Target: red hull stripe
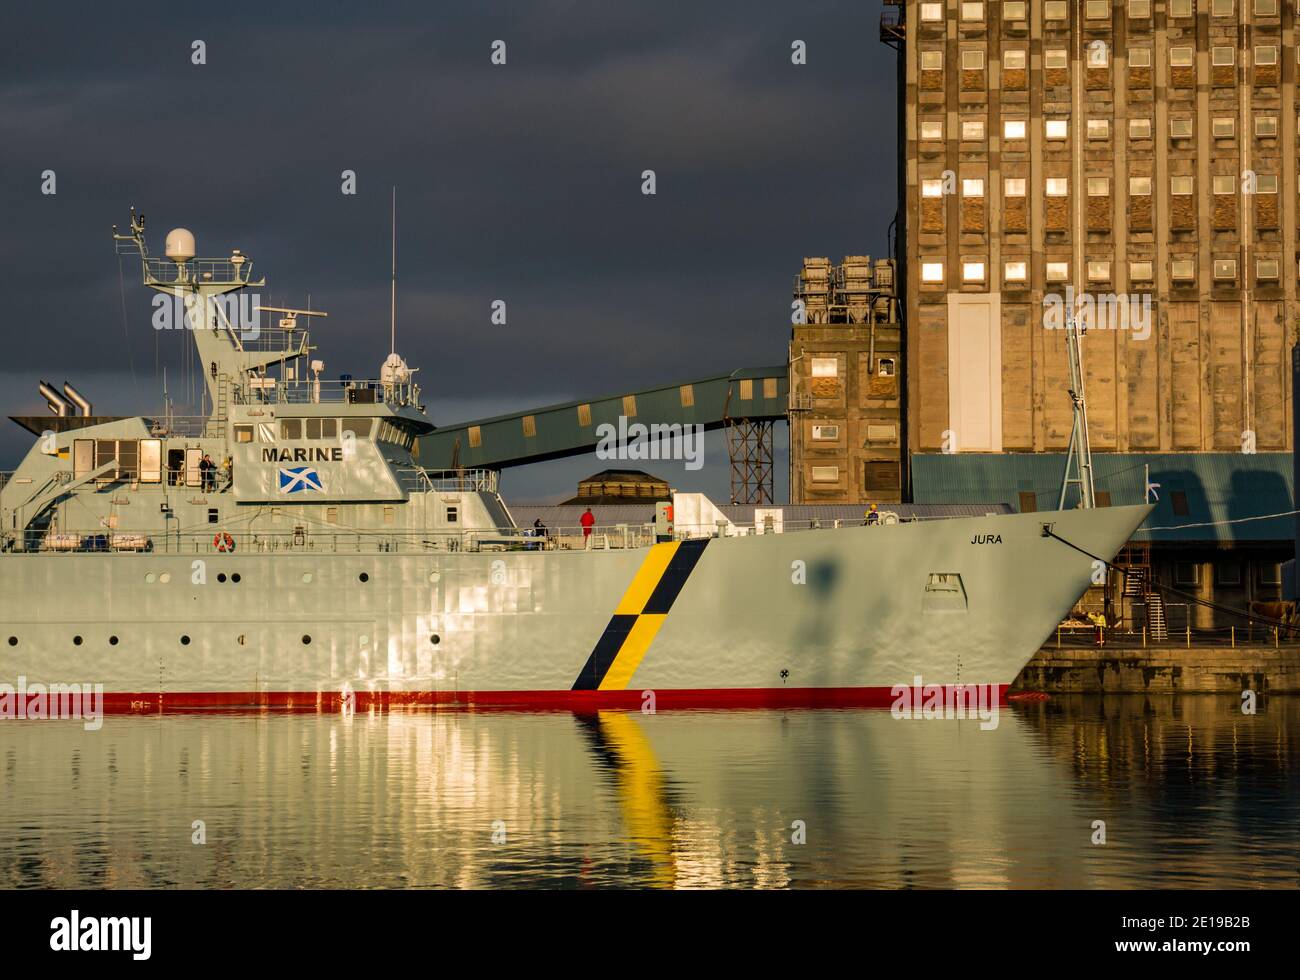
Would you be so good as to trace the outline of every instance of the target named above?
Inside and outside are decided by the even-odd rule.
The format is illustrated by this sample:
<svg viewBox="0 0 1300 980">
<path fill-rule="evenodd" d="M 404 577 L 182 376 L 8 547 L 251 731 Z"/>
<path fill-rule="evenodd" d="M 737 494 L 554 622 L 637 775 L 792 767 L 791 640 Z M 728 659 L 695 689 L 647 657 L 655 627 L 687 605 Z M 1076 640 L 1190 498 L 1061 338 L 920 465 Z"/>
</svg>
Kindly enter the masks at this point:
<svg viewBox="0 0 1300 980">
<path fill-rule="evenodd" d="M 436 691 L 359 691 L 350 695 L 350 703 L 358 709 L 414 707 L 433 707 L 459 709 L 589 711 L 603 709 L 637 709 L 643 706 L 642 690 L 537 690 L 464 692 Z M 740 709 L 787 708 L 889 707 L 897 700 L 892 687 L 863 687 L 855 688 L 693 689 L 654 690 L 654 710 L 735 708 Z M 345 698 L 338 692 L 301 692 L 195 692 L 141 693 L 105 692 L 103 706 L 105 713 L 165 713 L 215 709 L 244 710 L 338 711 Z M 1007 685 L 997 685 L 998 701 L 1006 704 Z"/>
</svg>

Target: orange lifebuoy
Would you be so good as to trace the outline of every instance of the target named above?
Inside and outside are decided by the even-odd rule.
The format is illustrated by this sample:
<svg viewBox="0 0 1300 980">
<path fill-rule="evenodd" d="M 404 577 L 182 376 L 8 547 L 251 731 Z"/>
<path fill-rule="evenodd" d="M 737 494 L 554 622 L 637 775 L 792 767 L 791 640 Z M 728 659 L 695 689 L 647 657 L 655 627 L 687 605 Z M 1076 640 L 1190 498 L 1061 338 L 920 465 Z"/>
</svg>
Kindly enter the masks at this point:
<svg viewBox="0 0 1300 980">
<path fill-rule="evenodd" d="M 213 540 L 214 547 L 220 552 L 233 552 L 235 549 L 235 542 L 231 535 L 225 532 L 216 534 Z"/>
</svg>

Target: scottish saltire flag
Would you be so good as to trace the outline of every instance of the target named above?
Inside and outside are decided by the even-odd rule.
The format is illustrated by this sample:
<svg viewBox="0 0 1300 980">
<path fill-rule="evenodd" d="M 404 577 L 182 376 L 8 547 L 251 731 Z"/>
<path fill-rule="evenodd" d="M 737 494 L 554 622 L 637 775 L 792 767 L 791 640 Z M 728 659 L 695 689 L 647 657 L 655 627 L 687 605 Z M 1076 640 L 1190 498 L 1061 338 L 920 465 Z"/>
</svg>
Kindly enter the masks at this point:
<svg viewBox="0 0 1300 980">
<path fill-rule="evenodd" d="M 323 492 L 323 486 L 320 476 L 316 469 L 308 467 L 279 468 L 279 487 L 281 492 L 289 494 L 307 491 Z"/>
</svg>

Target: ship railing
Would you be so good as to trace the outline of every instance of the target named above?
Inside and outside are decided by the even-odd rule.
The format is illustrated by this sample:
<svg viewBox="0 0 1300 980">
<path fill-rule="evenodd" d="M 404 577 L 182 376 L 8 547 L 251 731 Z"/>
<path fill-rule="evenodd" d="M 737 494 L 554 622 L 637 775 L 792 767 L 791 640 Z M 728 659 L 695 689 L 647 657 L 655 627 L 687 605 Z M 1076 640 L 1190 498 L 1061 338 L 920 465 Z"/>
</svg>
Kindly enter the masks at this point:
<svg viewBox="0 0 1300 980">
<path fill-rule="evenodd" d="M 284 380 L 269 378 L 252 379 L 236 386 L 233 393 L 233 402 L 243 405 L 272 404 L 382 404 L 398 407 L 410 406 L 420 409 L 420 386 L 413 382 L 385 382 L 378 380 L 346 380 L 332 381 L 305 379 Z"/>
<path fill-rule="evenodd" d="M 492 469 L 432 470 L 417 466 L 397 468 L 397 474 L 405 485 L 414 485 L 417 489 L 429 492 L 477 492 L 496 493 L 498 489 L 499 473 Z"/>
<path fill-rule="evenodd" d="M 205 435 L 211 420 L 208 416 L 155 416 L 147 418 L 151 437 L 181 436 L 188 437 L 199 437 Z"/>
<path fill-rule="evenodd" d="M 179 263 L 166 258 L 145 256 L 143 261 L 146 281 L 162 284 L 203 283 L 246 283 L 251 282 L 252 262 L 247 260 L 237 265 L 228 258 L 218 259 L 197 258 Z"/>
</svg>

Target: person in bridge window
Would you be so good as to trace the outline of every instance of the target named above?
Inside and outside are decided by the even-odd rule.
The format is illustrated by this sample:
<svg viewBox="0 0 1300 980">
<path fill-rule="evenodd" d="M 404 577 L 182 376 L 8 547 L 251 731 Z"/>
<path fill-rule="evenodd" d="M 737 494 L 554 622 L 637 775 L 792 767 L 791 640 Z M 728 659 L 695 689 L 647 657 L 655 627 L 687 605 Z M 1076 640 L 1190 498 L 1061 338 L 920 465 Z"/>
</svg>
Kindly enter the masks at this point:
<svg viewBox="0 0 1300 980">
<path fill-rule="evenodd" d="M 233 483 L 233 461 L 231 456 L 227 455 L 224 459 L 220 467 L 222 482 L 222 490 L 229 490 Z"/>
<path fill-rule="evenodd" d="M 595 521 L 595 518 L 589 506 L 585 511 L 580 520 L 583 531 L 584 544 L 584 548 L 590 547 L 590 538 Z"/>
</svg>

